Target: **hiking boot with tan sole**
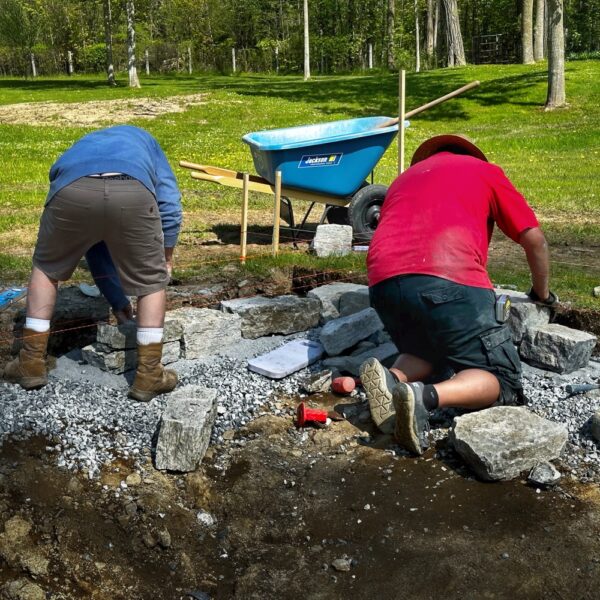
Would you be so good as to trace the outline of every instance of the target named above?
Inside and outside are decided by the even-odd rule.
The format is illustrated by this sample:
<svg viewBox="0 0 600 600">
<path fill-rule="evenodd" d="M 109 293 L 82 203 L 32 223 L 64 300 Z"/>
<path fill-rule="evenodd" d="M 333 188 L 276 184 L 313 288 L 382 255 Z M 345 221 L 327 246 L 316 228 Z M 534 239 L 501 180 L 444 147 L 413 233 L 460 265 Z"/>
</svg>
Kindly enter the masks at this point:
<svg viewBox="0 0 600 600">
<path fill-rule="evenodd" d="M 378 428 L 384 433 L 391 434 L 394 430 L 396 412 L 393 401 L 393 388 L 397 385 L 398 381 L 387 368 L 385 368 L 376 358 L 369 358 L 361 365 L 360 372 L 361 383 L 367 396 L 370 411 L 372 419 Z"/>
<path fill-rule="evenodd" d="M 141 345 L 137 345 L 138 353 L 138 365 L 134 381 L 128 393 L 129 397 L 137 400 L 146 402 L 161 394 L 170 392 L 175 388 L 178 382 L 176 371 L 165 369 L 161 363 L 163 343 L 160 343 Z"/>
<path fill-rule="evenodd" d="M 396 418 L 394 436 L 398 444 L 415 454 L 421 455 L 428 446 L 429 413 L 425 407 L 422 398 L 424 385 L 420 382 L 412 383 L 398 383 L 393 392 L 393 399 L 396 411 Z"/>
<path fill-rule="evenodd" d="M 4 370 L 4 379 L 9 382 L 18 384 L 25 389 L 29 390 L 41 388 L 47 384 L 47 369 L 45 359 L 49 335 L 49 331 L 42 333 L 29 329 L 24 328 L 22 334 L 22 346 L 18 357 L 8 363 Z"/>
</svg>

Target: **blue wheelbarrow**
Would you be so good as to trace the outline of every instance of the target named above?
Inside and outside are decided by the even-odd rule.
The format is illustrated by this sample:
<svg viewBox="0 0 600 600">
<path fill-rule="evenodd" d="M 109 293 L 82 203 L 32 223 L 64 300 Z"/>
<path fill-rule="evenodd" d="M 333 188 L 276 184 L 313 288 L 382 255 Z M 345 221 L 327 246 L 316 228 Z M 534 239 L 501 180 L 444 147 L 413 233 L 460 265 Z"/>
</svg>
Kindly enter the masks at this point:
<svg viewBox="0 0 600 600">
<path fill-rule="evenodd" d="M 398 132 L 398 119 L 382 116 L 376 116 L 336 121 L 312 125 L 262 131 L 246 134 L 242 139 L 250 148 L 258 176 L 251 175 L 248 182 L 243 183 L 244 173 L 222 168 L 180 161 L 180 166 L 192 169 L 192 178 L 270 194 L 274 193 L 276 172 L 281 172 L 281 217 L 294 231 L 302 230 L 314 205 L 320 203 L 327 205 L 320 220 L 322 224 L 326 218 L 330 223 L 351 224 L 355 238 L 363 242 L 369 242 L 377 226 L 387 187 L 373 183 L 373 170 Z M 405 114 L 408 118 L 477 86 L 480 82 L 473 82 Z M 298 228 L 295 222 L 291 203 L 293 199 L 309 201 L 310 205 Z"/>
<path fill-rule="evenodd" d="M 326 204 L 320 222 L 351 224 L 356 238 L 361 241 L 369 241 L 378 223 L 380 210 L 387 190 L 386 186 L 373 184 L 372 171 L 398 132 L 397 122 L 386 127 L 391 117 L 379 116 L 336 121 L 319 124 L 249 133 L 241 139 L 250 146 L 255 168 L 259 175 L 250 175 L 249 190 L 273 194 L 276 171 L 281 172 L 281 217 L 296 234 L 302 231 L 315 203 Z M 180 165 L 193 170 L 192 177 L 232 187 L 242 188 L 243 173 L 231 170 L 181 161 Z M 310 204 L 300 223 L 296 224 L 291 200 L 307 200 Z"/>
</svg>

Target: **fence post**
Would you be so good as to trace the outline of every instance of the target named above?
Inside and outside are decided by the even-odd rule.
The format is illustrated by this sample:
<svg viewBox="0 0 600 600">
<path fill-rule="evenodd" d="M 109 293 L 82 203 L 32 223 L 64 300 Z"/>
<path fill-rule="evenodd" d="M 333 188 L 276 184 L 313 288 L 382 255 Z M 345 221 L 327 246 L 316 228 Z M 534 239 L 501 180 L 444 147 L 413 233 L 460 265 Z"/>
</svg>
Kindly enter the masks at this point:
<svg viewBox="0 0 600 600">
<path fill-rule="evenodd" d="M 72 75 L 74 72 L 73 59 L 73 55 L 72 51 L 68 51 L 67 53 L 68 67 L 68 75 Z"/>
<path fill-rule="evenodd" d="M 278 255 L 279 251 L 280 216 L 281 204 L 281 171 L 275 171 L 275 183 L 274 206 L 274 220 L 273 227 L 272 250 L 272 254 L 274 257 Z"/>
<path fill-rule="evenodd" d="M 144 53 L 145 61 L 145 69 L 146 75 L 150 75 L 149 53 L 149 52 L 147 48 L 146 48 Z"/>
<path fill-rule="evenodd" d="M 373 47 L 372 43 L 368 43 L 368 66 L 369 70 L 373 70 Z"/>
<path fill-rule="evenodd" d="M 37 77 L 37 71 L 34 52 L 30 53 L 30 61 L 31 65 L 32 75 L 33 78 Z"/>
<path fill-rule="evenodd" d="M 402 69 L 399 74 L 399 118 L 398 127 L 399 127 L 398 134 L 398 174 L 404 173 L 405 134 L 405 130 L 404 123 L 406 110 L 405 109 L 405 79 L 406 71 Z"/>
<path fill-rule="evenodd" d="M 191 46 L 188 46 L 187 50 L 188 58 L 188 72 L 191 76 L 192 72 L 192 55 Z"/>
<path fill-rule="evenodd" d="M 233 47 L 232 50 L 232 68 L 234 74 L 236 71 L 236 54 L 235 47 Z"/>
<path fill-rule="evenodd" d="M 244 172 L 243 177 L 243 196 L 242 211 L 241 234 L 241 263 L 246 264 L 247 246 L 248 208 L 248 198 L 249 194 L 248 192 L 249 174 Z"/>
</svg>

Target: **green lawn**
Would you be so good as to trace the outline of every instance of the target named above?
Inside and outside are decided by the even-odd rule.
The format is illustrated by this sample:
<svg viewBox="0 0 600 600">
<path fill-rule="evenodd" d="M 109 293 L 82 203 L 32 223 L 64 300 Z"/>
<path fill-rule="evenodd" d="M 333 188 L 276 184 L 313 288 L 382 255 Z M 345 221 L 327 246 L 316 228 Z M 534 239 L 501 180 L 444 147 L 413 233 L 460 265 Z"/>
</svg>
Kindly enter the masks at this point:
<svg viewBox="0 0 600 600">
<path fill-rule="evenodd" d="M 599 255 L 600 241 L 600 107 L 600 61 L 582 61 L 567 64 L 568 109 L 546 113 L 542 109 L 546 92 L 545 65 L 465 67 L 407 75 L 407 109 L 413 108 L 477 78 L 483 84 L 473 92 L 416 116 L 407 132 L 407 161 L 419 143 L 431 135 L 444 132 L 462 132 L 472 137 L 495 163 L 500 164 L 537 211 L 553 247 L 583 246 L 587 249 L 576 267 L 564 258 L 553 266 L 554 287 L 564 296 L 584 305 L 598 305 L 590 295 L 591 288 L 600 284 Z M 230 77 L 209 75 L 142 78 L 142 88 L 134 91 L 122 85 L 112 88 L 105 86 L 102 77 L 82 76 L 28 80 L 0 77 L 0 104 L 49 101 L 63 102 L 169 96 L 196 93 L 206 93 L 206 102 L 185 112 L 162 115 L 154 120 L 133 120 L 156 136 L 174 165 L 181 158 L 238 169 L 253 170 L 250 153 L 239 137 L 251 131 L 369 115 L 394 115 L 397 110 L 397 76 L 377 73 L 363 76 L 318 77 L 306 83 L 298 76 L 247 75 Z M 0 265 L 3 282 L 22 280 L 30 264 L 30 256 L 46 189 L 47 172 L 54 159 L 85 132 L 97 127 L 38 126 L 34 123 L 10 125 L 0 122 Z M 186 214 L 187 241 L 211 236 L 216 221 L 234 226 L 238 221 L 239 192 L 191 181 L 188 172 L 177 167 Z M 495 260 L 492 250 L 492 274 L 496 281 L 526 285 L 526 270 L 522 260 Z M 375 174 L 376 182 L 389 184 L 394 178 L 398 155 L 394 144 L 381 159 Z M 254 196 L 252 206 L 268 215 L 271 200 L 265 196 Z M 296 255 L 278 261 L 283 264 L 307 260 Z M 268 259 L 261 259 L 265 269 L 274 265 Z M 347 265 L 356 268 L 356 257 Z"/>
</svg>

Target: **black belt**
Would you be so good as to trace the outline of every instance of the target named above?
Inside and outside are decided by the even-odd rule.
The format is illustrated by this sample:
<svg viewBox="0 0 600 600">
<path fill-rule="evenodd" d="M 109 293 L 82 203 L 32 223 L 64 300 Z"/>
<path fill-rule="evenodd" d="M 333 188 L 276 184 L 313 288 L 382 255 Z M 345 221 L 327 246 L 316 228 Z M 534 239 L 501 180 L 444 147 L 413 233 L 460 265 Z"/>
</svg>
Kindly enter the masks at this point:
<svg viewBox="0 0 600 600">
<path fill-rule="evenodd" d="M 119 174 L 115 175 L 104 175 L 90 176 L 91 178 L 96 179 L 120 180 L 135 180 L 135 178 L 131 176 L 124 174 Z"/>
</svg>

